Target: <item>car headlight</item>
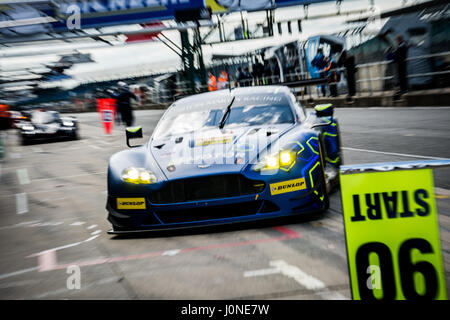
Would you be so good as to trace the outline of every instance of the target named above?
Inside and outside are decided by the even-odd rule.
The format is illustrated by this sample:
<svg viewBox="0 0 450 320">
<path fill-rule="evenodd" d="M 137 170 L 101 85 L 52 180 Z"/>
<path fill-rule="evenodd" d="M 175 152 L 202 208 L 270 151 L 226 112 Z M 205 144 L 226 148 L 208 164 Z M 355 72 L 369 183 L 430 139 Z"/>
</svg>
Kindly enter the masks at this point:
<svg viewBox="0 0 450 320">
<path fill-rule="evenodd" d="M 71 127 L 74 126 L 74 122 L 70 121 L 63 121 L 63 126 Z"/>
<path fill-rule="evenodd" d="M 263 160 L 256 164 L 253 169 L 257 171 L 273 170 L 280 169 L 287 171 L 292 168 L 295 163 L 296 159 L 296 152 L 289 150 L 283 150 L 276 154 L 266 156 Z"/>
<path fill-rule="evenodd" d="M 123 181 L 130 183 L 137 184 L 151 184 L 157 182 L 157 179 L 155 175 L 151 172 L 143 168 L 139 168 L 132 167 L 128 168 L 123 171 L 121 176 Z"/>
</svg>

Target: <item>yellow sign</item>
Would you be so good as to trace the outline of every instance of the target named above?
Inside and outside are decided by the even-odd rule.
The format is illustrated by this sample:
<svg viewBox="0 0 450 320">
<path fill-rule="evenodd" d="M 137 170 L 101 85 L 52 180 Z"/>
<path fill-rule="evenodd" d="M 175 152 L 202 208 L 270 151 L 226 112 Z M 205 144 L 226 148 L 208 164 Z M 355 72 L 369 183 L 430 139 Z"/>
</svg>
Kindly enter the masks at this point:
<svg viewBox="0 0 450 320">
<path fill-rule="evenodd" d="M 438 220 L 434 194 L 432 169 L 420 169 L 383 172 L 374 172 L 347 174 L 340 174 L 342 200 L 350 278 L 353 299 L 359 300 L 446 299 L 445 275 L 444 271 L 439 237 Z"/>
<path fill-rule="evenodd" d="M 146 209 L 146 205 L 145 198 L 117 198 L 117 209 Z"/>
<path fill-rule="evenodd" d="M 300 179 L 295 179 L 276 183 L 272 184 L 270 184 L 270 187 L 271 195 L 275 195 L 306 189 L 306 185 L 305 180 L 304 178 L 298 178 Z"/>
</svg>

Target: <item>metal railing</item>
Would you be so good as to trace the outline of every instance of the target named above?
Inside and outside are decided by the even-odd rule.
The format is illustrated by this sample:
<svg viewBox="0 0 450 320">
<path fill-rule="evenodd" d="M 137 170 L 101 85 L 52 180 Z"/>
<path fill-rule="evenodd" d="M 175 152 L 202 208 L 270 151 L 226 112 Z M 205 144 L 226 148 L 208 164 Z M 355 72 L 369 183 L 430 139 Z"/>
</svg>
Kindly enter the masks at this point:
<svg viewBox="0 0 450 320">
<path fill-rule="evenodd" d="M 370 95 L 376 92 L 392 90 L 395 88 L 398 77 L 396 67 L 396 63 L 390 60 L 388 61 L 381 61 L 357 65 L 357 93 L 361 94 L 365 92 Z M 438 53 L 422 55 L 410 57 L 406 59 L 406 64 L 419 60 L 426 60 L 428 63 L 427 68 L 432 69 L 435 67 L 432 60 L 429 59 L 440 57 L 447 57 L 447 69 L 450 64 L 450 51 Z M 433 77 L 450 74 L 450 70 L 437 70 L 435 71 L 407 74 L 407 79 L 412 79 L 426 77 L 431 77 L 430 81 L 439 80 Z M 439 83 L 434 86 L 439 88 Z M 450 82 L 448 78 L 446 82 Z M 444 80 L 444 86 L 446 86 Z"/>
<path fill-rule="evenodd" d="M 230 88 L 251 86 L 258 85 L 284 84 L 289 83 L 290 86 L 295 87 L 294 91 L 305 97 L 312 99 L 322 96 L 320 86 L 323 85 L 329 89 L 329 87 L 335 85 L 339 94 L 347 94 L 346 72 L 345 68 L 335 68 L 337 69 L 328 70 L 327 73 L 336 72 L 340 73 L 340 81 L 326 81 L 322 77 L 324 84 L 319 85 L 310 81 L 318 78 L 312 78 L 309 72 L 292 72 L 283 75 L 284 80 L 277 74 L 257 76 L 250 77 L 246 79 L 239 80 L 230 77 L 229 84 Z M 388 91 L 394 90 L 396 86 L 397 73 L 394 61 L 377 61 L 368 63 L 359 64 L 355 66 L 356 70 L 355 75 L 356 95 L 367 94 L 371 95 L 377 92 Z M 148 94 L 148 100 L 154 103 L 162 103 L 173 102 L 179 97 L 192 94 L 192 90 L 189 86 L 189 81 L 180 81 L 175 83 L 175 88 L 171 89 L 163 88 L 158 89 L 154 88 L 152 92 Z M 438 53 L 416 56 L 406 59 L 407 63 L 413 61 L 444 57 L 450 66 L 450 51 Z M 445 76 L 450 74 L 450 70 L 438 70 L 427 72 L 415 73 L 407 75 L 408 79 L 428 77 Z M 208 86 L 197 84 L 195 89 L 195 93 L 208 91 Z M 430 61 L 429 68 L 434 67 Z M 294 84 L 298 81 L 298 85 Z"/>
</svg>

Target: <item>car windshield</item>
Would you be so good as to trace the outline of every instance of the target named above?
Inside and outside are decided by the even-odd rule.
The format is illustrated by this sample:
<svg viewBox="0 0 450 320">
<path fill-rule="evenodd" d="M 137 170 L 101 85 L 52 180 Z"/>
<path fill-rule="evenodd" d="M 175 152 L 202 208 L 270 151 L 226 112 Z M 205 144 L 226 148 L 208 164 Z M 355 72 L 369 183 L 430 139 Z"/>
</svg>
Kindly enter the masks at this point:
<svg viewBox="0 0 450 320">
<path fill-rule="evenodd" d="M 170 136 L 182 134 L 195 131 L 200 129 L 218 126 L 224 112 L 222 109 L 208 109 L 192 111 L 184 110 L 181 112 L 175 108 L 167 113 L 161 121 L 155 133 L 155 138 L 159 139 Z"/>
<path fill-rule="evenodd" d="M 286 123 L 294 123 L 294 119 L 290 105 L 253 105 L 251 106 L 246 106 L 232 107 L 229 115 L 225 123 L 225 127 L 249 126 L 281 124 Z"/>
<path fill-rule="evenodd" d="M 202 129 L 208 129 L 218 127 L 226 111 L 226 103 L 212 104 L 204 105 L 199 108 L 195 106 L 175 106 L 168 110 L 158 125 L 154 134 L 154 139 L 161 139 L 176 135 L 180 135 Z M 290 105 L 279 104 L 277 105 L 264 105 L 236 106 L 231 108 L 224 125 L 228 127 L 232 127 L 281 124 L 286 123 L 294 123 L 294 118 Z"/>
<path fill-rule="evenodd" d="M 32 115 L 32 122 L 38 124 L 46 124 L 54 122 L 58 118 L 56 114 L 51 113 L 47 112 L 35 111 Z"/>
</svg>

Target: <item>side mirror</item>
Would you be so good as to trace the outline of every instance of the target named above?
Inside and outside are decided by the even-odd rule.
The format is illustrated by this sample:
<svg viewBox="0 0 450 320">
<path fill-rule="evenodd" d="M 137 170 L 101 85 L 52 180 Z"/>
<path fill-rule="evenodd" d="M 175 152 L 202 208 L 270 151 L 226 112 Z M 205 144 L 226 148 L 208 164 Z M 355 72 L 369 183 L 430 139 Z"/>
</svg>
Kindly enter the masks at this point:
<svg viewBox="0 0 450 320">
<path fill-rule="evenodd" d="M 332 104 L 319 104 L 321 105 L 316 105 L 314 108 L 316 112 L 317 117 L 332 117 L 333 115 L 334 108 Z"/>
<path fill-rule="evenodd" d="M 140 126 L 136 127 L 127 127 L 126 130 L 126 138 L 127 146 L 131 148 L 141 146 L 139 145 L 134 146 L 130 145 L 130 140 L 132 139 L 136 139 L 143 138 L 143 136 L 142 127 Z"/>
</svg>

